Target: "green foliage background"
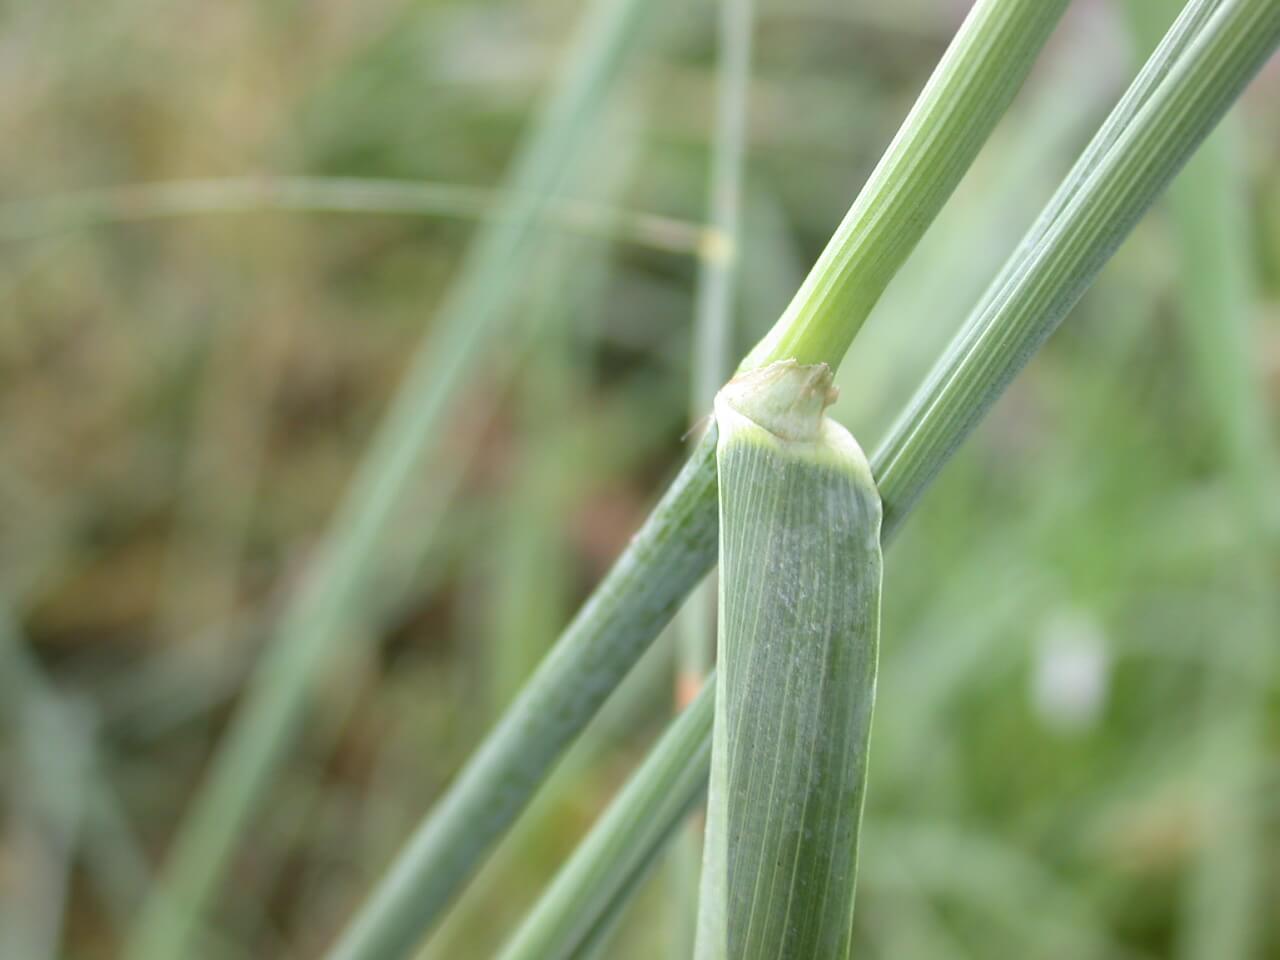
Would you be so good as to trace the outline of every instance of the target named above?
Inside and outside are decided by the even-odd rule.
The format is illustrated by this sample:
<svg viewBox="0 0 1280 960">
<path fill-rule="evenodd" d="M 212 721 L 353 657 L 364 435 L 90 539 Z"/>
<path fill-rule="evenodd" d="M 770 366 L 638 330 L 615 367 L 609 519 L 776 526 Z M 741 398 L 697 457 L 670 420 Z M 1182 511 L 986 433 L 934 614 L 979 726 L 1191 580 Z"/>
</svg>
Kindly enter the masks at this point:
<svg viewBox="0 0 1280 960">
<path fill-rule="evenodd" d="M 291 594 L 474 228 L 474 215 L 273 210 L 284 177 L 390 179 L 492 188 L 555 69 L 580 5 L 559 0 L 337 3 L 6 0 L 0 13 L 0 590 L 5 661 L 0 739 L 0 925 L 19 956 L 114 957 L 282 599 Z M 1224 271 L 1238 271 L 1253 375 L 1250 451 L 1272 457 L 1280 395 L 1280 79 L 1271 65 L 1212 144 L 1213 165 L 1188 168 L 1172 204 L 1149 217 L 923 502 L 886 562 L 883 650 L 857 928 L 859 956 L 901 958 L 1280 957 L 1280 707 L 1280 564 L 1257 540 L 1277 541 L 1280 490 L 1266 487 L 1256 519 L 1197 328 L 1218 318 L 1200 308 Z M 402 509 L 381 577 L 312 704 L 305 734 L 240 847 L 201 956 L 317 956 L 640 520 L 685 451 L 694 294 L 713 102 L 714 9 L 670 2 L 654 21 L 548 220 L 497 351 L 462 397 L 440 446 L 466 475 L 429 543 L 416 536 L 414 503 Z M 940 0 L 759 0 L 735 340 L 743 353 L 786 305 L 954 32 L 966 4 Z M 875 312 L 841 372 L 837 416 L 871 450 L 1148 51 L 1116 4 L 1077 3 L 979 162 Z M 484 957 L 496 948 L 671 715 L 672 651 L 664 641 L 641 665 L 427 949 L 427 957 Z M 609 956 L 660 956 L 675 912 L 659 870 L 620 928 Z M 586 205 L 662 216 L 637 234 L 614 216 L 581 231 L 563 213 Z M 153 183 L 199 179 L 203 193 L 155 214 Z M 443 477 L 434 463 L 419 478 L 424 504 Z M 1239 216 L 1214 233 L 1224 203 Z M 250 177 L 259 201 L 236 203 Z"/>
</svg>

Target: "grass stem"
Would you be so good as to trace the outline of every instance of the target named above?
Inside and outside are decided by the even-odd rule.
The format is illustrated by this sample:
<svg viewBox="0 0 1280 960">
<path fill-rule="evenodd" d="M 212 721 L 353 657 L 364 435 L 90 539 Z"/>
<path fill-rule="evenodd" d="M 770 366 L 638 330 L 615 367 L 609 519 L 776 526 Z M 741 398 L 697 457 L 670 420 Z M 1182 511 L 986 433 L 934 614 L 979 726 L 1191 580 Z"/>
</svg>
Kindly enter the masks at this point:
<svg viewBox="0 0 1280 960">
<path fill-rule="evenodd" d="M 712 565 L 717 537 L 714 456 L 715 430 L 704 436 L 666 494 L 527 685 L 419 827 L 330 956 L 347 960 L 402 956 L 432 924 L 547 775 L 552 765 L 669 619 L 684 596 Z M 1065 6 L 1065 0 L 982 0 L 968 17 L 882 163 L 862 191 L 837 238 L 814 269 L 820 278 L 805 285 L 826 305 L 819 311 L 802 310 L 797 326 L 783 322 L 747 362 L 757 365 L 773 352 L 803 346 L 803 355 L 835 353 L 834 366 L 877 296 L 945 200 L 1023 80 Z M 918 162 L 909 152 L 926 148 L 946 154 L 945 161 Z M 861 278 L 875 291 L 846 303 L 843 297 Z"/>
</svg>

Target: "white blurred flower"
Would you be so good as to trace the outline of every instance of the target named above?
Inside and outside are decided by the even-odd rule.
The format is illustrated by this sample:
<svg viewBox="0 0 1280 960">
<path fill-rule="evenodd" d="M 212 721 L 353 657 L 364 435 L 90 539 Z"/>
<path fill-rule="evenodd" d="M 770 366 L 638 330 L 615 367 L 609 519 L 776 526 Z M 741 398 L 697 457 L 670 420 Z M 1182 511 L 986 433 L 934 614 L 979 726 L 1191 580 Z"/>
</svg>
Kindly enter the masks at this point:
<svg viewBox="0 0 1280 960">
<path fill-rule="evenodd" d="M 1031 695 L 1033 708 L 1046 727 L 1060 734 L 1081 734 L 1095 726 L 1104 708 L 1109 689 L 1111 661 L 1101 624 L 1090 614 L 1077 610 L 1056 613 L 1043 623 L 1035 646 L 1031 678 Z"/>
</svg>

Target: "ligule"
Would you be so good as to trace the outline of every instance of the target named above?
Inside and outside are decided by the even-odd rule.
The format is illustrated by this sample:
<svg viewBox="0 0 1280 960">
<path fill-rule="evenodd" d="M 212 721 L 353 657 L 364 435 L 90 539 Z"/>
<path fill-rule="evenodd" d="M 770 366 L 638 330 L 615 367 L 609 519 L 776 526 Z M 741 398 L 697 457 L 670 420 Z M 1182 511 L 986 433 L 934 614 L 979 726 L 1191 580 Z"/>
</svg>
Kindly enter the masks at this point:
<svg viewBox="0 0 1280 960">
<path fill-rule="evenodd" d="M 851 434 L 823 414 L 833 397 L 830 369 L 783 360 L 734 379 L 716 398 L 721 563 L 716 710 L 697 953 L 698 958 L 839 958 L 849 956 L 857 853 L 876 674 L 882 561 L 880 542 L 881 503 L 865 456 Z"/>
</svg>

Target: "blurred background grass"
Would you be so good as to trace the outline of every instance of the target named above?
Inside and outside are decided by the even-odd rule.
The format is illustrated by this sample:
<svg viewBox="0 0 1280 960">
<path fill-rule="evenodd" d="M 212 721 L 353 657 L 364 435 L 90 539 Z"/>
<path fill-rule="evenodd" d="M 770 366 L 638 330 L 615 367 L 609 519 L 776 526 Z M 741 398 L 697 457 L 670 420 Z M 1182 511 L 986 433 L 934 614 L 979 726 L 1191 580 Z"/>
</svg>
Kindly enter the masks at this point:
<svg viewBox="0 0 1280 960">
<path fill-rule="evenodd" d="M 563 51 L 580 6 L 565 0 L 269 3 L 5 0 L 0 10 L 0 477 L 1 955 L 114 957 L 278 611 L 291 593 L 452 274 Z M 1256 517 L 1229 412 L 1261 426 L 1248 445 L 1264 463 L 1274 450 L 1280 378 L 1280 81 L 1273 64 L 1213 146 L 1215 166 L 1188 174 L 1173 205 L 1150 216 L 930 494 L 887 562 L 883 659 L 857 938 L 867 957 L 1280 957 L 1280 564 L 1259 542 L 1280 493 L 1264 483 Z M 715 7 L 666 3 L 645 34 L 543 226 L 495 352 L 466 388 L 438 446 L 466 467 L 464 481 L 427 544 L 415 535 L 413 502 L 400 511 L 380 577 L 309 708 L 309 723 L 239 849 L 202 956 L 317 956 L 629 535 L 681 458 L 693 372 L 691 322 L 704 230 L 716 56 Z M 968 6 L 954 0 L 758 0 L 734 340 L 742 353 L 778 315 L 878 157 Z M 843 368 L 837 416 L 871 449 L 1153 43 L 1113 4 L 1080 0 L 960 191 L 881 303 Z M 671 714 L 673 651 L 666 640 L 637 669 L 425 952 L 431 958 L 490 955 Z M 1237 269 L 1253 383 L 1240 407 L 1215 401 L 1214 360 L 1196 334 L 1221 270 Z M 610 957 L 662 956 L 682 913 L 658 870 L 609 946 Z M 416 481 L 422 504 L 444 479 L 433 467 Z M 1240 215 L 1213 232 L 1224 203 Z"/>
</svg>

